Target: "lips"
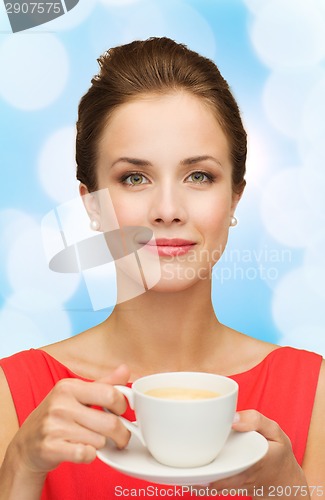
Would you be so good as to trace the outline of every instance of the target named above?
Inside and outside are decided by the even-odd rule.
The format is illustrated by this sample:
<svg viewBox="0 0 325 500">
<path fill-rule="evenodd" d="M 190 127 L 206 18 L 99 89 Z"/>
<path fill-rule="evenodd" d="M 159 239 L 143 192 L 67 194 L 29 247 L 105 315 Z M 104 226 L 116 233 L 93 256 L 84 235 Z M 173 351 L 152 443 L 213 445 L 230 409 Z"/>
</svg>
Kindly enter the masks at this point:
<svg viewBox="0 0 325 500">
<path fill-rule="evenodd" d="M 147 249 L 161 256 L 171 256 L 184 255 L 192 249 L 196 243 L 190 240 L 178 238 L 156 238 L 158 239 L 150 240 L 146 245 Z"/>
</svg>

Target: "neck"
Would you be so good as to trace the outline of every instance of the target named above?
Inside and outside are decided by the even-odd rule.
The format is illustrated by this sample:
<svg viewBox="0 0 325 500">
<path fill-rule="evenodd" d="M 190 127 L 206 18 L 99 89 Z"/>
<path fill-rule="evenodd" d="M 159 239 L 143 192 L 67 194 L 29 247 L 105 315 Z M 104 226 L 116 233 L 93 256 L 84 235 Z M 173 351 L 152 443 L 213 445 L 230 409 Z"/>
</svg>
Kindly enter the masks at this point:
<svg viewBox="0 0 325 500">
<path fill-rule="evenodd" d="M 111 315 L 103 325 L 106 331 L 110 333 L 107 337 L 109 344 L 110 352 L 114 353 L 125 362 L 137 360 L 137 364 L 142 367 L 144 371 L 159 371 L 194 370 L 202 367 L 203 360 L 209 359 L 209 353 L 213 351 L 220 340 L 223 327 L 216 318 L 211 300 L 210 281 L 202 281 L 183 291 L 170 293 L 156 292 L 151 290 L 129 301 L 118 304 Z"/>
</svg>

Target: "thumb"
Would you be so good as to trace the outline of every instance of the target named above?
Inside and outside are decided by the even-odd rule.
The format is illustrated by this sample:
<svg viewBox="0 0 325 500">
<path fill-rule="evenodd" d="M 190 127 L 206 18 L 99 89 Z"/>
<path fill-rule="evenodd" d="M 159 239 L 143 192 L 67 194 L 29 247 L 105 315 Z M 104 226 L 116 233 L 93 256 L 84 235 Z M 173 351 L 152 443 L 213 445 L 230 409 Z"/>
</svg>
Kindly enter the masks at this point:
<svg viewBox="0 0 325 500">
<path fill-rule="evenodd" d="M 284 433 L 276 422 L 266 417 L 258 411 L 254 410 L 245 410 L 240 412 L 236 413 L 233 423 L 232 428 L 237 431 L 241 432 L 250 431 L 255 431 L 260 433 L 267 439 L 271 441 L 279 441 L 283 440 L 285 435 Z"/>
<path fill-rule="evenodd" d="M 130 371 L 127 365 L 126 364 L 122 364 L 117 367 L 108 375 L 104 377 L 99 379 L 98 382 L 106 383 L 112 385 L 126 385 L 129 380 L 130 376 Z"/>
</svg>

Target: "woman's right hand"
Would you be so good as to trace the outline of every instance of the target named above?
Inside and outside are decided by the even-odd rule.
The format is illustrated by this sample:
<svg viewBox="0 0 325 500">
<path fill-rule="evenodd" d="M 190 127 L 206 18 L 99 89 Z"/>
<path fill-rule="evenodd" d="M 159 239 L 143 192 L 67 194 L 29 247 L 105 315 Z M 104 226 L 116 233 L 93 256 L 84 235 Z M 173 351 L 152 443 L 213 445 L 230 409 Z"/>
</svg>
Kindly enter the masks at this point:
<svg viewBox="0 0 325 500">
<path fill-rule="evenodd" d="M 129 378 L 129 370 L 125 365 L 121 365 L 106 378 L 93 382 L 88 382 L 77 379 L 64 379 L 59 381 L 43 401 L 28 417 L 14 437 L 8 448 L 8 452 L 14 453 L 21 467 L 33 474 L 45 474 L 58 466 L 61 462 L 90 463 L 96 458 L 96 451 L 104 446 L 107 438 L 112 438 L 119 449 L 126 446 L 130 437 L 130 433 L 116 416 L 125 412 L 127 404 L 124 397 L 113 385 L 125 385 Z M 91 407 L 92 405 L 109 409 L 113 413 L 108 413 Z"/>
</svg>

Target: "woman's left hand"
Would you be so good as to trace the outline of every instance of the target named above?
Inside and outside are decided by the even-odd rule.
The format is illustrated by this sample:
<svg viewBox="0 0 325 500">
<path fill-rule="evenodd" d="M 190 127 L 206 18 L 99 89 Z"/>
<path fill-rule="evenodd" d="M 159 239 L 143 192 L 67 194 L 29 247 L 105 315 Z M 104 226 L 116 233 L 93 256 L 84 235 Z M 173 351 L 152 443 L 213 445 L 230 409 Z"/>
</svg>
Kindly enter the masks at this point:
<svg viewBox="0 0 325 500">
<path fill-rule="evenodd" d="M 259 498 L 263 497 L 267 498 L 269 493 L 273 491 L 273 487 L 281 486 L 304 487 L 300 489 L 292 488 L 292 495 L 296 500 L 303 496 L 305 500 L 309 498 L 308 485 L 303 471 L 296 461 L 292 449 L 291 443 L 288 437 L 281 429 L 277 423 L 267 418 L 257 411 L 253 410 L 246 410 L 236 414 L 233 425 L 233 429 L 240 432 L 249 431 L 256 431 L 263 435 L 268 441 L 269 447 L 265 456 L 257 463 L 245 471 L 232 477 L 214 482 L 209 485 L 209 489 L 218 490 L 219 494 L 223 490 L 238 489 L 245 489 L 248 496 L 255 496 L 255 493 L 259 494 Z M 276 496 L 276 490 L 272 494 Z"/>
</svg>

